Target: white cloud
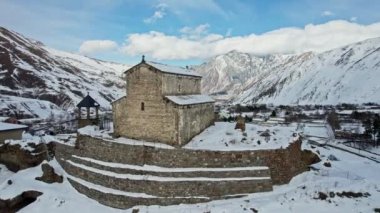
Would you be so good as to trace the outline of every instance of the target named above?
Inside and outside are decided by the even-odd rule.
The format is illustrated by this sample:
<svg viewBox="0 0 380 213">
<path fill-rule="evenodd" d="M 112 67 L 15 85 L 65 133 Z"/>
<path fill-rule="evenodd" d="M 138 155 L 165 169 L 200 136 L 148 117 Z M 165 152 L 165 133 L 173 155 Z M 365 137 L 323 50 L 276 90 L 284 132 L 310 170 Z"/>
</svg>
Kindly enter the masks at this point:
<svg viewBox="0 0 380 213">
<path fill-rule="evenodd" d="M 335 14 L 333 12 L 326 10 L 327 11 L 323 11 L 321 14 L 321 16 L 326 17 L 334 16 Z"/>
<path fill-rule="evenodd" d="M 227 37 L 222 35 L 206 33 L 197 38 L 191 38 L 186 34 L 190 30 L 186 28 L 181 30 L 184 34 L 176 36 L 153 31 L 146 33 L 140 33 L 130 34 L 121 50 L 128 55 L 133 56 L 145 54 L 156 59 L 162 60 L 169 59 L 173 60 L 178 59 L 199 59 L 206 58 L 225 53 L 234 50 L 259 55 L 276 54 L 274 53 L 286 54 L 310 51 L 321 52 L 370 38 L 380 37 L 380 22 L 369 25 L 362 25 L 342 20 L 337 20 L 318 25 L 311 24 L 307 25 L 303 28 L 283 28 L 258 35 L 252 34 L 244 36 L 239 36 Z M 199 31 L 203 33 L 209 27 L 201 27 Z"/>
<path fill-rule="evenodd" d="M 226 37 L 230 37 L 232 33 L 232 30 L 234 29 L 230 28 L 229 28 L 226 33 L 225 35 Z"/>
<path fill-rule="evenodd" d="M 82 54 L 88 55 L 98 53 L 102 53 L 112 51 L 116 49 L 117 49 L 118 46 L 116 42 L 109 40 L 87 40 L 89 41 L 84 41 L 81 45 L 79 49 L 79 52 Z"/>
<path fill-rule="evenodd" d="M 187 26 L 180 29 L 179 31 L 182 33 L 183 37 L 191 39 L 198 39 L 202 37 L 203 36 L 208 34 L 209 24 L 203 24 L 196 27 L 189 27 Z"/>
<path fill-rule="evenodd" d="M 357 21 L 357 17 L 351 17 L 350 20 L 352 22 L 356 22 Z"/>
<path fill-rule="evenodd" d="M 167 5 L 163 3 L 161 3 L 157 5 L 156 8 L 157 9 L 152 16 L 143 20 L 145 23 L 150 24 L 154 23 L 158 20 L 163 18 L 166 14 Z"/>
<path fill-rule="evenodd" d="M 168 14 L 166 13 L 171 13 L 176 15 L 181 18 L 185 17 L 189 18 L 200 11 L 206 12 L 208 13 L 220 15 L 224 17 L 228 17 L 228 13 L 222 9 L 218 3 L 214 0 L 193 0 L 189 1 L 175 0 L 158 0 L 159 4 L 155 7 L 156 9 L 153 15 L 143 20 L 145 24 L 150 24 L 154 23 L 160 19 L 164 18 Z"/>
<path fill-rule="evenodd" d="M 193 0 L 189 1 L 183 0 L 159 0 L 159 2 L 168 6 L 168 10 L 177 15 L 190 14 L 188 13 L 192 14 L 195 11 L 206 11 L 210 13 L 217 14 L 224 16 L 227 16 L 227 13 L 220 6 L 215 0 Z"/>
</svg>

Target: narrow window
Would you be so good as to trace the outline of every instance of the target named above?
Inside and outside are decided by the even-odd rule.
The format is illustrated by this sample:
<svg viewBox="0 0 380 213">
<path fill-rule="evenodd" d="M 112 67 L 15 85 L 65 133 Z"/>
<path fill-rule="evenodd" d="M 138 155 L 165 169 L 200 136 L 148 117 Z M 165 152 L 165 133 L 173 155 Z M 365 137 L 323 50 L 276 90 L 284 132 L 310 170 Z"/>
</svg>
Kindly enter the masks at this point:
<svg viewBox="0 0 380 213">
<path fill-rule="evenodd" d="M 144 111 L 145 109 L 144 102 L 141 102 L 141 111 Z"/>
</svg>

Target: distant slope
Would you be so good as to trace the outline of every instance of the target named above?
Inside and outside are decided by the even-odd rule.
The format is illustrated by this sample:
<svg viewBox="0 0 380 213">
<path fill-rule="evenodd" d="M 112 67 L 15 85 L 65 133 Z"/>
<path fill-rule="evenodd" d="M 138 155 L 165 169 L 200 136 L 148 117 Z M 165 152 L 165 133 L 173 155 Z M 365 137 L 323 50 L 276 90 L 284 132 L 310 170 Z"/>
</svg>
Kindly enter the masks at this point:
<svg viewBox="0 0 380 213">
<path fill-rule="evenodd" d="M 52 49 L 45 46 L 42 43 L 26 38 L 19 34 L 0 27 L 0 95 L 20 96 L 29 98 L 47 100 L 63 108 L 72 108 L 89 92 L 100 104 L 103 108 L 110 108 L 110 102 L 121 96 L 125 93 L 125 82 L 122 78 L 122 72 L 129 68 L 129 66 L 115 63 L 102 61 L 75 54 L 65 52 Z"/>
<path fill-rule="evenodd" d="M 70 114 L 56 105 L 48 101 L 24 98 L 12 96 L 8 96 L 0 95 L 0 111 L 4 109 L 9 109 L 9 115 L 7 115 L 11 117 L 30 118 L 37 118 L 46 119 L 52 116 L 61 117 L 65 117 Z"/>
<path fill-rule="evenodd" d="M 380 102 L 380 38 L 371 39 L 319 54 L 311 52 L 292 55 L 272 55 L 264 57 L 258 57 L 248 54 L 234 51 L 213 58 L 209 61 L 199 66 L 195 67 L 198 72 L 204 75 L 202 86 L 204 92 L 214 95 L 218 98 L 232 101 L 236 103 L 257 103 L 290 104 L 326 104 Z"/>
</svg>

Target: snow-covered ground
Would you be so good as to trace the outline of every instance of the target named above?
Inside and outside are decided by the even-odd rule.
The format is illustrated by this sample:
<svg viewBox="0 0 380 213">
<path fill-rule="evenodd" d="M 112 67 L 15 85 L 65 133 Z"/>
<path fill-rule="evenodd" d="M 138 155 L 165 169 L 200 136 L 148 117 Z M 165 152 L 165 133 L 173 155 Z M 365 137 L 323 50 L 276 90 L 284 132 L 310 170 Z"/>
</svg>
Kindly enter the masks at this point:
<svg viewBox="0 0 380 213">
<path fill-rule="evenodd" d="M 363 150 L 364 147 L 354 146 L 356 144 L 344 143 L 348 141 L 340 139 L 340 140 L 334 138 L 333 132 L 327 123 L 321 124 L 316 124 L 304 123 L 299 125 L 299 129 L 302 129 L 302 134 L 305 138 L 305 140 L 312 144 L 317 145 L 325 145 L 348 152 L 361 156 L 365 158 L 371 159 L 375 161 L 380 162 L 380 156 L 379 152 L 380 149 L 376 147 L 367 147 L 366 150 Z M 351 128 L 354 133 L 360 133 L 360 131 L 364 131 L 361 124 L 353 123 L 342 123 L 341 127 L 346 129 Z"/>
<path fill-rule="evenodd" d="M 0 122 L 2 122 L 8 119 L 10 117 L 6 117 L 0 116 Z"/>
<path fill-rule="evenodd" d="M 380 109 L 370 109 L 366 108 L 368 109 L 364 109 L 350 110 L 345 110 L 337 111 L 338 114 L 349 115 L 350 115 L 355 111 L 361 113 L 365 112 L 378 113 L 376 114 L 380 113 Z"/>
<path fill-rule="evenodd" d="M 189 149 L 218 150 L 248 150 L 271 149 L 285 148 L 292 142 L 299 138 L 296 130 L 297 126 L 296 124 L 292 124 L 285 126 L 280 125 L 266 126 L 247 123 L 245 132 L 243 133 L 240 129 L 235 130 L 235 123 L 221 122 L 216 122 L 215 125 L 208 128 L 199 135 L 193 138 L 184 148 Z"/>
<path fill-rule="evenodd" d="M 27 190 L 35 190 L 43 193 L 35 202 L 20 210 L 20 212 L 30 213 L 53 212 L 57 213 L 60 212 L 64 213 L 71 212 L 77 212 L 79 211 L 83 213 L 109 212 L 122 212 L 102 205 L 97 202 L 86 197 L 75 191 L 67 180 L 64 171 L 57 162 L 54 160 L 48 163 L 54 168 L 56 173 L 65 175 L 64 181 L 62 184 L 58 183 L 49 184 L 36 180 L 35 177 L 40 177 L 42 174 L 41 166 L 37 166 L 29 169 L 20 171 L 16 173 L 7 174 L 7 179 L 0 184 L 0 199 L 8 199 L 16 196 Z M 8 185 L 7 180 L 12 180 L 12 185 Z M 3 175 L 3 170 L 1 170 L 0 177 Z"/>
<path fill-rule="evenodd" d="M 369 151 L 375 154 L 380 155 L 380 147 L 374 147 L 369 150 Z"/>
<path fill-rule="evenodd" d="M 34 146 L 39 144 L 42 143 L 48 143 L 57 141 L 57 138 L 54 137 L 50 135 L 37 136 L 33 136 L 28 133 L 23 132 L 21 140 L 15 140 L 11 139 L 5 140 L 4 144 L 15 145 L 20 145 L 20 148 L 25 150 L 32 151 L 34 150 Z M 4 145 L 2 144 L 0 144 L 0 147 Z"/>
<path fill-rule="evenodd" d="M 349 144 L 345 144 L 336 142 L 334 143 L 329 143 L 329 146 L 332 147 L 344 150 L 348 152 L 350 152 L 366 158 L 371 159 L 379 163 L 380 163 L 380 155 L 360 149 L 357 147 L 353 146 L 349 146 Z"/>
<path fill-rule="evenodd" d="M 35 202 L 24 208 L 20 212 L 36 213 L 45 212 L 65 213 L 70 212 L 89 212 L 93 213 L 102 212 L 130 212 L 134 209 L 138 209 L 142 212 L 160 212 L 164 213 L 193 212 L 253 212 L 253 209 L 263 212 L 352 212 L 373 212 L 373 208 L 379 208 L 380 192 L 380 164 L 374 162 L 355 155 L 331 148 L 318 148 L 323 161 L 313 166 L 320 171 L 311 171 L 303 173 L 293 178 L 289 184 L 274 187 L 273 192 L 258 193 L 235 199 L 222 200 L 199 204 L 186 204 L 170 206 L 137 206 L 125 211 L 104 206 L 95 201 L 90 199 L 79 193 L 69 184 L 66 178 L 68 176 L 55 159 L 48 163 L 55 168 L 58 174 L 65 176 L 63 184 L 47 184 L 34 179 L 42 175 L 41 167 L 37 166 L 17 173 L 10 172 L 2 166 L 0 172 L 0 198 L 5 199 L 13 197 L 27 190 L 36 190 L 44 193 Z M 337 193 L 348 192 L 370 193 L 367 197 L 350 198 L 337 196 Z M 332 166 L 328 167 L 323 166 L 329 155 L 334 155 L 339 161 L 329 161 Z M 326 200 L 318 199 L 320 192 L 327 194 Z M 12 180 L 13 184 L 8 185 L 7 180 Z"/>
<path fill-rule="evenodd" d="M 341 129 L 342 130 L 346 132 L 349 132 L 359 134 L 363 134 L 365 132 L 365 128 L 363 127 L 362 123 L 358 122 L 356 123 L 340 123 Z"/>
<path fill-rule="evenodd" d="M 366 212 L 373 212 L 373 208 L 380 208 L 379 202 L 380 198 L 380 164 L 362 157 L 330 147 L 318 147 L 313 149 L 319 152 L 322 161 L 312 166 L 317 170 L 303 173 L 293 178 L 289 184 L 274 187 L 273 192 L 258 193 L 235 199 L 221 200 L 198 204 L 185 204 L 170 206 L 137 206 L 128 210 L 120 210 L 104 206 L 93 200 L 77 192 L 67 181 L 68 176 L 55 159 L 49 162 L 56 172 L 64 176 L 63 184 L 56 183 L 48 184 L 34 179 L 42 175 L 41 165 L 14 173 L 10 171 L 0 164 L 0 199 L 6 199 L 14 197 L 27 190 L 36 190 L 44 193 L 36 201 L 24 208 L 20 212 L 36 213 L 43 212 L 79 212 L 77 211 L 94 213 L 101 212 L 130 212 L 134 209 L 138 209 L 142 212 L 160 212 L 164 213 L 191 212 L 253 212 L 257 210 L 261 212 Z M 254 144 L 245 144 L 241 142 L 242 136 L 241 130 L 234 130 L 234 123 L 217 123 L 192 141 L 193 144 L 204 145 L 204 148 L 213 146 L 217 148 L 221 138 L 240 139 L 236 142 L 241 145 L 229 145 L 230 150 L 239 149 L 250 149 Z M 264 149 L 287 145 L 292 138 L 292 132 L 301 129 L 298 125 L 265 127 L 251 124 L 247 124 L 247 139 L 259 137 L 257 131 L 264 131 L 269 128 L 270 133 L 276 132 L 267 143 L 263 140 L 263 145 L 255 149 Z M 55 139 L 50 136 L 44 140 L 67 140 L 72 142 L 73 135 L 59 135 Z M 364 193 L 362 197 L 350 198 L 338 193 L 344 192 Z M 321 133 L 320 126 L 309 126 L 309 131 L 312 135 Z M 38 140 L 37 143 L 42 142 L 36 138 L 25 134 L 23 142 Z M 89 127 L 81 130 L 82 133 L 93 133 L 97 131 Z M 200 138 L 213 140 L 211 144 L 201 144 Z M 274 137 L 282 140 L 286 139 L 285 143 L 275 142 Z M 312 149 L 309 144 L 304 143 L 303 148 Z M 324 162 L 330 162 L 331 167 L 324 166 Z M 326 199 L 320 199 L 321 195 L 327 195 Z M 333 161 L 331 156 L 335 157 L 338 161 Z M 12 180 L 12 184 L 8 185 L 8 180 Z M 226 135 L 226 130 L 232 131 Z M 218 149 L 224 149 L 222 144 Z"/>
<path fill-rule="evenodd" d="M 113 131 L 113 125 L 111 124 L 112 129 L 108 130 L 99 130 L 99 127 L 95 126 L 87 126 L 80 129 L 78 129 L 78 133 L 83 135 L 87 135 L 93 137 L 100 138 L 109 142 L 125 144 L 139 146 L 147 146 L 160 148 L 165 149 L 174 149 L 174 147 L 163 143 L 155 142 L 150 142 L 121 137 L 113 139 L 111 135 Z"/>
<path fill-rule="evenodd" d="M 306 123 L 304 124 L 300 124 L 302 125 L 301 129 L 303 130 L 303 134 L 307 136 L 310 136 L 324 138 L 328 138 L 328 136 L 325 124 L 316 124 Z"/>
</svg>

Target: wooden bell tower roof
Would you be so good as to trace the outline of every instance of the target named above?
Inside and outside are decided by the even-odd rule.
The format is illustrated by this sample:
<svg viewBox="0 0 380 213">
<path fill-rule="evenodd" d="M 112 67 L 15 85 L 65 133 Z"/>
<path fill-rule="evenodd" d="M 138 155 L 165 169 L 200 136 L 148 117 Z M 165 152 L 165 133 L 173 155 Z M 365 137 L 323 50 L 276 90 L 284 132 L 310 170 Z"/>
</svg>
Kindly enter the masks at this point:
<svg viewBox="0 0 380 213">
<path fill-rule="evenodd" d="M 99 103 L 98 103 L 88 94 L 85 98 L 81 99 L 83 100 L 81 101 L 77 104 L 77 107 L 81 108 L 82 107 L 98 107 L 100 106 Z"/>
</svg>

